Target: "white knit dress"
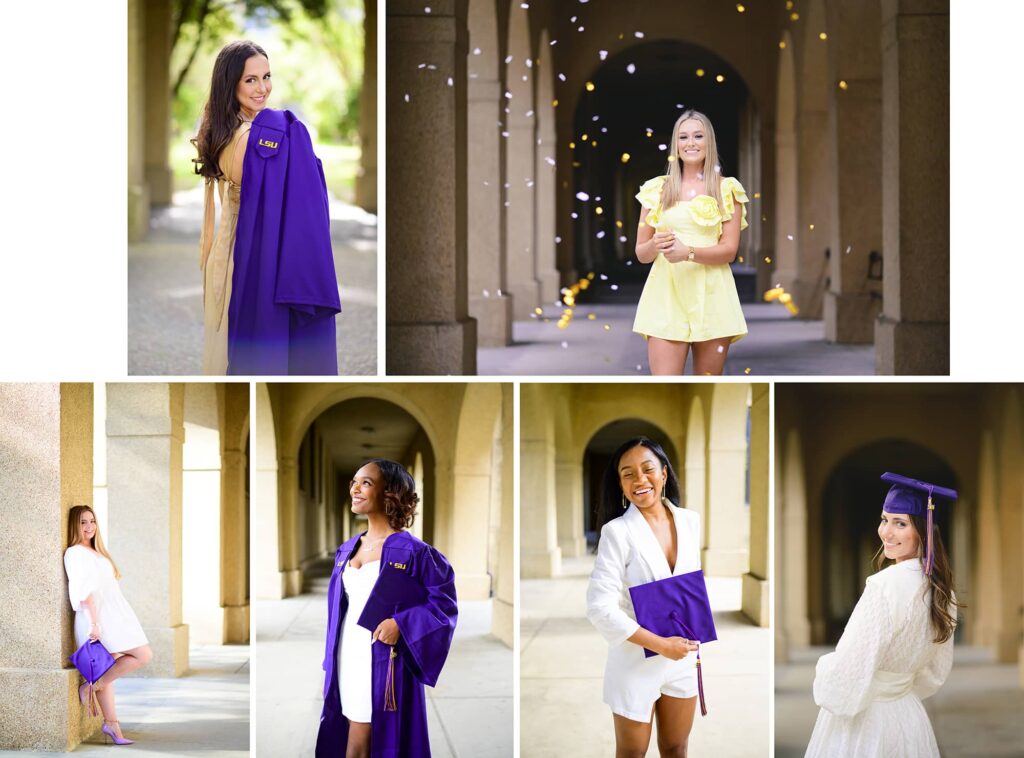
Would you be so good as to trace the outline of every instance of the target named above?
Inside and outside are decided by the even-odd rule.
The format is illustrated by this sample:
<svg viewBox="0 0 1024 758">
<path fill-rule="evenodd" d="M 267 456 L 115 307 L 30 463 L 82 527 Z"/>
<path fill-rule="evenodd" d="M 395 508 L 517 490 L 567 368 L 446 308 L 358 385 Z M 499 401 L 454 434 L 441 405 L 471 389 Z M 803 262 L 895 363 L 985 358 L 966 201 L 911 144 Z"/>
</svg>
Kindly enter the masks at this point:
<svg viewBox="0 0 1024 758">
<path fill-rule="evenodd" d="M 88 639 L 92 620 L 83 601 L 91 595 L 95 606 L 101 631 L 100 640 L 109 653 L 123 652 L 148 644 L 148 640 L 135 614 L 122 593 L 111 562 L 103 556 L 82 545 L 76 545 L 67 549 L 64 555 L 64 564 L 68 578 L 69 596 L 72 609 L 76 611 L 74 630 L 76 642 L 79 647 Z"/>
</svg>

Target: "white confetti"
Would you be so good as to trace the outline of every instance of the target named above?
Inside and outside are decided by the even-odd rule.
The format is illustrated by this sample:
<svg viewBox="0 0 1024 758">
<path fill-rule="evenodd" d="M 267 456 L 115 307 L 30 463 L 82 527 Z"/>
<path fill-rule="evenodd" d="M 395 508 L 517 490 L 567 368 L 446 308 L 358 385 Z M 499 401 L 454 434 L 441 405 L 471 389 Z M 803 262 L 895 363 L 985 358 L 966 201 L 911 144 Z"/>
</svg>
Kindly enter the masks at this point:
<svg viewBox="0 0 1024 758">
<path fill-rule="evenodd" d="M 427 6 L 424 9 L 424 10 L 426 14 L 430 14 L 431 12 L 431 7 Z"/>
<path fill-rule="evenodd" d="M 636 367 L 637 372 L 642 371 L 642 367 L 641 364 L 637 364 Z"/>
<path fill-rule="evenodd" d="M 567 341 L 563 341 L 561 342 L 561 346 L 563 349 L 567 349 L 568 347 L 568 343 Z"/>
<path fill-rule="evenodd" d="M 572 219 L 578 219 L 578 213 L 574 212 L 573 212 L 570 214 Z"/>
<path fill-rule="evenodd" d="M 585 27 L 581 25 L 581 26 L 578 27 L 577 31 L 579 32 L 583 32 L 585 28 Z"/>
<path fill-rule="evenodd" d="M 520 7 L 523 9 L 529 9 L 529 3 L 527 2 L 521 2 Z"/>
<path fill-rule="evenodd" d="M 631 260 L 627 260 L 625 265 L 629 266 L 633 265 L 633 261 Z"/>
<path fill-rule="evenodd" d="M 600 274 L 600 280 L 605 281 L 608 279 L 607 275 L 603 274 Z"/>
<path fill-rule="evenodd" d="M 451 87 L 452 87 L 454 83 L 452 77 L 448 77 L 447 82 L 448 86 Z"/>
<path fill-rule="evenodd" d="M 604 230 L 600 231 L 595 235 L 597 239 L 603 239 L 605 235 L 605 234 Z"/>
<path fill-rule="evenodd" d="M 510 91 L 506 91 L 504 97 L 509 100 L 512 99 L 513 96 L 511 92 Z"/>
<path fill-rule="evenodd" d="M 659 144 L 658 148 L 661 152 L 667 150 L 667 145 L 663 143 Z"/>
<path fill-rule="evenodd" d="M 613 284 L 609 286 L 612 291 L 616 291 L 619 289 L 619 285 L 615 284 Z"/>
<path fill-rule="evenodd" d="M 404 101 L 407 103 L 409 103 L 411 98 L 410 97 L 410 96 L 407 92 L 404 96 Z"/>
<path fill-rule="evenodd" d="M 723 353 L 724 351 L 724 346 L 718 346 L 717 348 L 717 352 L 719 353 Z"/>
<path fill-rule="evenodd" d="M 505 63 L 508 64 L 513 61 L 513 57 L 512 55 L 508 55 L 505 59 Z"/>
<path fill-rule="evenodd" d="M 852 250 L 852 246 L 848 246 L 845 251 L 845 254 L 850 254 Z"/>
<path fill-rule="evenodd" d="M 787 239 L 790 241 L 792 241 L 794 240 L 794 236 L 790 234 L 791 235 L 787 235 Z"/>
<path fill-rule="evenodd" d="M 557 39 L 554 39 L 550 41 L 549 46 L 553 46 L 557 44 Z"/>
<path fill-rule="evenodd" d="M 619 242 L 623 243 L 627 242 L 627 237 L 625 236 L 621 236 L 617 239 L 619 239 Z"/>
<path fill-rule="evenodd" d="M 550 165 L 555 167 L 556 163 L 555 159 L 549 156 L 545 156 L 545 161 Z"/>
<path fill-rule="evenodd" d="M 479 47 L 475 47 L 473 51 L 473 55 L 480 55 L 482 51 L 481 50 Z"/>
<path fill-rule="evenodd" d="M 556 244 L 560 244 L 562 240 L 563 239 L 559 236 L 556 236 L 555 238 L 555 242 Z"/>
<path fill-rule="evenodd" d="M 533 188 L 534 184 L 534 181 L 532 180 L 527 180 L 526 184 L 528 188 Z"/>
<path fill-rule="evenodd" d="M 636 31 L 634 34 L 635 38 L 642 39 L 644 38 L 644 32 L 640 31 Z"/>
<path fill-rule="evenodd" d="M 608 50 L 599 50 L 599 56 L 601 61 L 606 60 L 608 54 Z"/>
<path fill-rule="evenodd" d="M 577 193 L 575 197 L 579 200 L 586 202 L 590 199 L 587 193 L 582 191 Z"/>
<path fill-rule="evenodd" d="M 631 63 L 629 63 L 626 67 L 627 72 L 630 74 L 634 74 L 636 70 L 636 68 L 635 64 Z"/>
<path fill-rule="evenodd" d="M 490 296 L 489 290 L 485 289 L 483 289 L 482 293 L 484 298 L 489 298 Z"/>
<path fill-rule="evenodd" d="M 527 58 L 526 60 L 526 64 L 527 68 L 532 68 L 533 62 L 531 58 Z"/>
<path fill-rule="evenodd" d="M 531 118 L 534 116 L 534 112 L 532 109 L 528 111 L 527 112 L 525 115 L 527 118 Z"/>
<path fill-rule="evenodd" d="M 504 138 L 508 138 L 510 135 L 511 134 L 507 131 L 503 131 L 502 130 L 501 135 Z"/>
<path fill-rule="evenodd" d="M 557 77 L 561 80 L 559 81 L 565 82 L 567 81 L 566 77 L 563 73 L 559 73 Z"/>
</svg>

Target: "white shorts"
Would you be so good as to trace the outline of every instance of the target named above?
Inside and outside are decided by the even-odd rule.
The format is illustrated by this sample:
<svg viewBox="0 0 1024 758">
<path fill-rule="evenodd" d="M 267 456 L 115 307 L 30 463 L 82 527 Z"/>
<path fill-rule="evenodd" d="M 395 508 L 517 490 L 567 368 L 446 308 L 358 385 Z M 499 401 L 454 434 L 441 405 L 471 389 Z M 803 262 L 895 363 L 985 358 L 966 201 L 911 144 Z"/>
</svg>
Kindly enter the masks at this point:
<svg viewBox="0 0 1024 758">
<path fill-rule="evenodd" d="M 698 688 L 696 668 L 696 652 L 691 652 L 683 659 L 674 661 L 659 655 L 645 659 L 643 647 L 627 641 L 619 645 L 610 648 L 604 676 L 604 702 L 610 706 L 613 713 L 635 721 L 650 723 L 654 703 L 663 694 L 678 698 L 690 698 L 698 695 Z"/>
</svg>

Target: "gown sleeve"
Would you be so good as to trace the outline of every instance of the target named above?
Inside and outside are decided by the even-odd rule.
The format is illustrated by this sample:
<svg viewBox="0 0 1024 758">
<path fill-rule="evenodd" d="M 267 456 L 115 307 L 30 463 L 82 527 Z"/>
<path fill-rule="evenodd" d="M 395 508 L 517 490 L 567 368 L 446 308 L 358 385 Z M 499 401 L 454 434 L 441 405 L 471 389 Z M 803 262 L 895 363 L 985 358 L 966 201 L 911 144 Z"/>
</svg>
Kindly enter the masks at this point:
<svg viewBox="0 0 1024 758">
<path fill-rule="evenodd" d="M 726 177 L 721 180 L 720 187 L 722 195 L 722 217 L 724 222 L 731 219 L 735 212 L 735 203 L 739 203 L 741 207 L 741 231 L 748 227 L 746 205 L 749 201 L 747 194 L 739 181 L 732 177 Z"/>
<path fill-rule="evenodd" d="M 70 603 L 74 611 L 85 610 L 81 603 L 90 596 L 96 589 L 98 585 L 98 574 L 95 561 L 83 548 L 68 548 L 64 555 L 64 564 L 68 580 L 68 587 Z"/>
<path fill-rule="evenodd" d="M 667 176 L 659 176 L 644 182 L 636 196 L 642 206 L 648 210 L 648 214 L 645 220 L 646 225 L 654 227 L 660 222 L 661 200 L 661 193 Z"/>
<path fill-rule="evenodd" d="M 598 553 L 587 591 L 587 617 L 605 639 L 612 645 L 622 644 L 640 628 L 639 623 L 628 615 L 619 605 L 623 589 L 627 586 L 625 554 L 622 544 L 611 522 L 603 527 L 598 547 Z"/>
<path fill-rule="evenodd" d="M 872 681 L 882 654 L 895 634 L 893 619 L 882 586 L 868 578 L 864 593 L 856 605 L 834 652 L 821 657 L 817 663 L 813 689 L 814 699 L 817 705 L 838 716 L 851 717 L 865 709 L 872 700 Z"/>
<path fill-rule="evenodd" d="M 418 558 L 418 575 L 426 591 L 426 598 L 423 603 L 398 612 L 393 617 L 399 628 L 400 636 L 399 645 L 408 653 L 406 657 L 407 665 L 418 680 L 429 686 L 435 686 L 448 654 L 453 636 L 458 613 L 454 571 L 447 559 L 435 549 L 427 545 Z"/>
<path fill-rule="evenodd" d="M 954 642 L 951 634 L 949 639 L 937 645 L 938 649 L 925 667 L 918 672 L 914 680 L 913 691 L 920 699 L 924 699 L 935 694 L 945 681 L 951 670 L 953 659 Z"/>
</svg>

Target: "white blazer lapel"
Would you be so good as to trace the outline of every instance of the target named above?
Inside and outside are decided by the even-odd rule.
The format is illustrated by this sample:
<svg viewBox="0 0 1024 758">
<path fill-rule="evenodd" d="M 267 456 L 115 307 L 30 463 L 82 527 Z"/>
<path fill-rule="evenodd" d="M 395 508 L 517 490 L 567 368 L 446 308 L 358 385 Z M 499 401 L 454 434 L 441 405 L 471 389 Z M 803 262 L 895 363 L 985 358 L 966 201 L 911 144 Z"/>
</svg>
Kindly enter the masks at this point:
<svg viewBox="0 0 1024 758">
<path fill-rule="evenodd" d="M 635 505 L 631 503 L 624 516 L 632 539 L 637 548 L 638 553 L 648 568 L 653 580 L 668 578 L 672 574 L 662 549 L 650 527 Z"/>
</svg>

